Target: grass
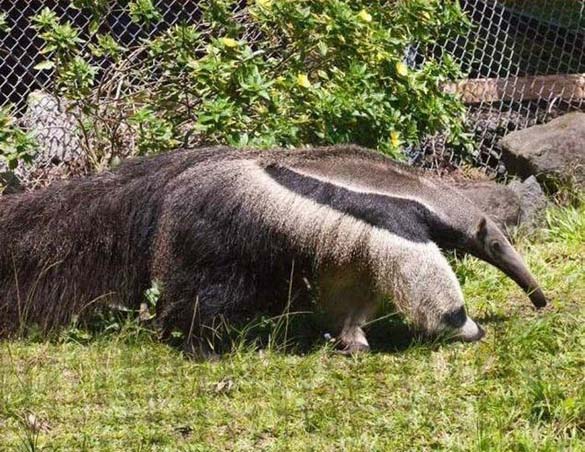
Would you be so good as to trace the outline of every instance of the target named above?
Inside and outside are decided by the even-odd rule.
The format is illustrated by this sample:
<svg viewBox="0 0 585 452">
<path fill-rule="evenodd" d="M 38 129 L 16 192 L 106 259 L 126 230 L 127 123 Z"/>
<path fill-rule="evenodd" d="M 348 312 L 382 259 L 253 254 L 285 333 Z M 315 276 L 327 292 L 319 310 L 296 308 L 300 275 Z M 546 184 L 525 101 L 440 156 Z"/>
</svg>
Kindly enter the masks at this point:
<svg viewBox="0 0 585 452">
<path fill-rule="evenodd" d="M 53 341 L 26 339 L 0 342 L 0 450 L 170 450 L 322 450 L 473 450 L 532 451 L 585 450 L 585 207 L 550 211 L 547 216 L 548 228 L 531 236 L 519 238 L 519 246 L 553 302 L 551 308 L 534 313 L 526 296 L 498 271 L 470 257 L 455 263 L 458 276 L 462 281 L 470 313 L 486 328 L 488 335 L 480 344 L 425 342 L 409 335 L 394 318 L 374 324 L 372 333 L 374 350 L 370 354 L 348 358 L 334 353 L 324 340 L 313 342 L 309 350 L 294 346 L 287 349 L 273 345 L 262 350 L 245 341 L 215 362 L 196 362 L 185 359 L 179 351 L 158 341 L 156 336 L 130 321 L 114 332 L 93 333 L 72 331 Z"/>
</svg>

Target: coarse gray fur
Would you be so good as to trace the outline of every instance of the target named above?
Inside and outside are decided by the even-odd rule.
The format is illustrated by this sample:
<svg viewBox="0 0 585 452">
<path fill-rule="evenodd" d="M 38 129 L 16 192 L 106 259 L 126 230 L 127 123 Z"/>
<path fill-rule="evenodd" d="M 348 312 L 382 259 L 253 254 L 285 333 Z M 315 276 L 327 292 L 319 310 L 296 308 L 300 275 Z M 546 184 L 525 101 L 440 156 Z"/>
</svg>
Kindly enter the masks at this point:
<svg viewBox="0 0 585 452">
<path fill-rule="evenodd" d="M 350 352 L 369 348 L 362 327 L 374 314 L 385 296 L 414 324 L 432 335 L 447 330 L 464 340 L 478 340 L 484 333 L 465 313 L 460 285 L 440 249 L 457 249 L 477 256 L 502 269 L 527 291 L 535 305 L 544 306 L 545 298 L 519 256 L 496 225 L 456 190 L 379 154 L 353 145 L 295 150 L 236 150 L 224 147 L 187 150 L 126 162 L 119 170 L 25 194 L 0 197 L 0 335 L 14 333 L 23 322 L 37 324 L 44 330 L 69 322 L 73 316 L 85 316 L 102 303 L 118 303 L 136 308 L 153 280 L 163 286 L 157 314 L 167 332 L 179 327 L 193 344 L 220 318 L 237 321 L 259 312 L 283 309 L 291 289 L 293 301 L 300 303 L 307 298 L 307 280 L 318 289 L 318 299 L 336 326 L 341 347 Z"/>
</svg>

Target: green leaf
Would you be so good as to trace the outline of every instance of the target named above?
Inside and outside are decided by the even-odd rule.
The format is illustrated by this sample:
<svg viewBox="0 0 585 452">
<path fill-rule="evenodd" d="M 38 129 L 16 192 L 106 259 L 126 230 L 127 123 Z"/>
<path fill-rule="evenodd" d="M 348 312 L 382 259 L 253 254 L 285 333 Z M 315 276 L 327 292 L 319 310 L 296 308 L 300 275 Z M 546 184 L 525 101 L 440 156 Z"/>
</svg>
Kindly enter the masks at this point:
<svg viewBox="0 0 585 452">
<path fill-rule="evenodd" d="M 162 18 L 162 14 L 160 12 L 156 7 L 152 0 L 134 0 L 129 3 L 129 10 L 130 16 L 133 22 L 138 24 L 142 24 L 149 25 L 154 23 L 158 21 Z"/>
<path fill-rule="evenodd" d="M 0 13 L 0 32 L 8 33 L 11 29 L 7 21 L 7 14 L 5 13 Z"/>
<path fill-rule="evenodd" d="M 46 60 L 39 63 L 34 66 L 34 69 L 40 71 L 46 70 L 50 70 L 54 68 L 55 67 L 55 63 L 54 62 L 49 60 Z"/>
</svg>

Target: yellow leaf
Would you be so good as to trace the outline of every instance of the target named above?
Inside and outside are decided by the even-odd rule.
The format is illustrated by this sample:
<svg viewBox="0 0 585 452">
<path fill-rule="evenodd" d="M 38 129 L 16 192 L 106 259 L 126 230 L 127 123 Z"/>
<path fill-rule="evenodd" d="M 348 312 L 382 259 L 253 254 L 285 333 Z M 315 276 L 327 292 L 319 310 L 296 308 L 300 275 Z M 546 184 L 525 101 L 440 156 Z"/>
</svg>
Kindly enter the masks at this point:
<svg viewBox="0 0 585 452">
<path fill-rule="evenodd" d="M 396 71 L 398 75 L 403 76 L 407 76 L 408 74 L 408 68 L 406 64 L 402 62 L 397 62 L 395 66 Z"/>
<path fill-rule="evenodd" d="M 228 37 L 222 37 L 221 39 L 220 37 L 220 41 L 225 47 L 232 48 L 238 46 L 238 41 Z"/>
<path fill-rule="evenodd" d="M 372 16 L 365 10 L 361 10 L 358 14 L 358 18 L 365 22 L 371 22 L 372 20 Z"/>
<path fill-rule="evenodd" d="M 400 136 L 399 132 L 395 131 L 392 131 L 391 134 L 391 143 L 393 147 L 398 147 L 400 144 L 401 143 Z"/>
<path fill-rule="evenodd" d="M 41 71 L 44 70 L 50 70 L 54 68 L 55 67 L 55 63 L 51 61 L 47 60 L 39 63 L 34 66 L 33 69 Z"/>
<path fill-rule="evenodd" d="M 262 8 L 268 9 L 270 8 L 272 4 L 272 0 L 256 0 L 257 5 L 261 7 Z"/>
<path fill-rule="evenodd" d="M 310 88 L 312 85 L 306 74 L 298 74 L 296 80 L 297 85 L 298 85 L 304 88 Z"/>
</svg>

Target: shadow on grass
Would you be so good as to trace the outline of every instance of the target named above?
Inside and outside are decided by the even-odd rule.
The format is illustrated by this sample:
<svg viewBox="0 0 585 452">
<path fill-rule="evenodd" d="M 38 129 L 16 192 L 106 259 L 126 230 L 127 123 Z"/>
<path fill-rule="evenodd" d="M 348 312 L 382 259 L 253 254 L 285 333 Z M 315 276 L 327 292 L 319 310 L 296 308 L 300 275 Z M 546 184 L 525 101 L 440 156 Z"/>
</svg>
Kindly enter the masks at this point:
<svg viewBox="0 0 585 452">
<path fill-rule="evenodd" d="M 366 330 L 372 353 L 399 353 L 422 344 L 426 341 L 423 336 L 411 328 L 399 318 L 393 317 L 393 318 L 382 321 L 376 323 Z"/>
<path fill-rule="evenodd" d="M 422 347 L 434 350 L 440 347 L 445 346 L 456 341 L 455 339 L 450 339 L 446 337 L 430 337 L 419 331 L 416 331 L 403 321 L 401 317 L 397 315 L 390 315 L 389 318 L 376 322 L 367 330 L 367 334 L 371 347 L 372 353 L 399 353 L 415 347 Z M 510 321 L 510 315 L 492 314 L 473 318 L 481 325 L 500 324 Z"/>
<path fill-rule="evenodd" d="M 325 315 L 311 312 L 302 312 L 270 317 L 260 315 L 241 325 L 223 325 L 211 342 L 210 357 L 222 357 L 238 351 L 270 350 L 292 355 L 306 355 L 327 346 L 334 348 L 333 331 L 328 327 Z M 141 322 L 133 312 L 108 312 L 82 324 L 75 324 L 47 336 L 40 334 L 30 327 L 23 338 L 31 342 L 41 342 L 46 341 L 75 343 L 82 346 L 110 340 L 130 344 L 147 341 L 160 342 L 168 345 L 170 349 L 181 352 L 185 350 L 185 341 L 181 334 L 162 339 L 163 335 L 155 322 Z M 365 329 L 372 353 L 400 353 L 415 347 L 423 347 L 431 350 L 449 344 L 451 340 L 444 338 L 432 338 L 414 330 L 397 314 L 384 310 L 377 319 L 371 322 Z M 489 314 L 475 319 L 481 324 L 499 324 L 507 321 L 511 318 L 506 315 Z"/>
<path fill-rule="evenodd" d="M 246 327 L 245 334 L 236 335 L 232 340 L 231 349 L 243 348 L 270 349 L 289 354 L 298 355 L 305 355 L 326 346 L 335 347 L 335 341 L 334 334 L 323 314 L 315 313 L 306 313 L 290 317 L 286 335 L 282 335 L 283 329 L 279 325 L 261 318 L 260 321 L 254 321 Z M 398 315 L 386 313 L 382 315 L 367 326 L 365 330 L 373 353 L 399 353 L 425 342 L 424 336 L 412 330 Z M 229 345 L 227 350 L 222 350 L 230 353 Z"/>
</svg>

